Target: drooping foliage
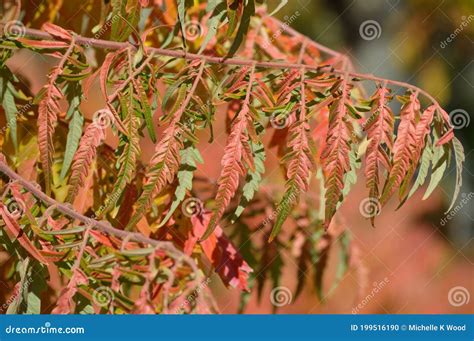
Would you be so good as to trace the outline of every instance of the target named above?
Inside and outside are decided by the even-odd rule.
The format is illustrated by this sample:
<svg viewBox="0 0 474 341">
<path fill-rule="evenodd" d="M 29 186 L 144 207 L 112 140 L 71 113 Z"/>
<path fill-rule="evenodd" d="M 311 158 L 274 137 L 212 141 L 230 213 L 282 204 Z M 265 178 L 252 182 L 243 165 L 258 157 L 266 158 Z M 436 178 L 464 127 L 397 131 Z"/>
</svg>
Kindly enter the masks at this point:
<svg viewBox="0 0 474 341">
<path fill-rule="evenodd" d="M 2 249 L 10 254 L 8 280 L 16 285 L 8 312 L 103 313 L 161 313 L 216 312 L 211 288 L 218 277 L 225 285 L 242 290 L 242 311 L 250 291 L 255 289 L 260 299 L 266 282 L 279 287 L 286 248 L 291 248 L 298 268 L 297 296 L 302 291 L 307 272 L 311 272 L 319 298 L 324 299 L 323 277 L 333 240 L 342 254 L 336 284 L 350 265 L 356 264 L 356 245 L 350 243 L 350 232 L 338 221 L 337 212 L 356 180 L 363 160 L 368 196 L 381 209 L 395 196 L 401 205 L 430 178 L 425 198 L 435 189 L 453 160 L 458 173 L 454 198 L 458 195 L 464 158 L 462 146 L 454 136 L 447 115 L 428 93 L 411 85 L 356 73 L 347 57 L 307 39 L 268 14 L 265 1 L 239 1 L 129 0 L 87 3 L 83 11 L 100 14 L 100 20 L 68 23 L 68 8 L 77 1 L 43 3 L 38 9 L 20 8 L 15 1 L 6 1 L 7 20 L 0 43 L 0 92 L 2 133 L 0 168 L 3 194 L 0 206 L 0 240 Z M 55 63 L 42 90 L 34 94 L 12 70 L 18 50 L 50 57 Z M 34 275 L 36 281 L 20 296 L 17 291 Z M 370 82 L 377 88 L 371 98 L 365 95 L 364 86 Z M 41 302 L 44 293 L 53 293 L 52 302 Z M 220 165 L 216 176 L 212 176 L 212 165 Z M 87 103 L 95 102 L 95 112 Z"/>
</svg>

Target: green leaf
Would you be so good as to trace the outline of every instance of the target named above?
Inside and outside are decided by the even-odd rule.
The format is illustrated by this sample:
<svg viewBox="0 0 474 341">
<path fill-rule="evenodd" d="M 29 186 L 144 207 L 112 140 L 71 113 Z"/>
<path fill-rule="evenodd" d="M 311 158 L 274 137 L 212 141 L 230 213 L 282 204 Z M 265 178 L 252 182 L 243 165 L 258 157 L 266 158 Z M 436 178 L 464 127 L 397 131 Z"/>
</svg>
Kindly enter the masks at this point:
<svg viewBox="0 0 474 341">
<path fill-rule="evenodd" d="M 445 171 L 447 167 L 447 157 L 444 146 L 435 146 L 433 155 L 432 164 L 432 169 L 431 173 L 430 182 L 426 191 L 422 199 L 425 200 L 429 197 L 439 184 L 443 177 Z"/>
<path fill-rule="evenodd" d="M 26 283 L 28 279 L 28 274 L 30 258 L 26 258 L 18 263 L 18 272 L 20 277 L 19 288 L 17 293 L 12 296 L 13 300 L 8 307 L 6 314 L 15 314 L 19 313 L 19 310 L 23 301 L 24 297 L 23 291 L 27 288 L 29 283 Z"/>
<path fill-rule="evenodd" d="M 5 111 L 6 116 L 7 120 L 7 127 L 9 127 L 10 133 L 15 150 L 17 150 L 18 146 L 17 135 L 17 117 L 18 111 L 15 102 L 14 96 L 7 87 L 3 95 L 3 99 L 2 104 Z"/>
<path fill-rule="evenodd" d="M 357 172 L 361 165 L 361 161 L 358 157 L 358 149 L 357 145 L 352 145 L 351 153 L 350 151 L 349 155 L 350 165 L 350 170 L 345 174 L 344 181 L 345 186 L 342 191 L 343 199 L 347 196 L 350 191 L 351 187 L 357 182 Z M 341 205 L 343 200 L 338 203 L 338 207 Z"/>
<path fill-rule="evenodd" d="M 198 53 L 201 54 L 207 46 L 209 42 L 216 34 L 219 24 L 225 19 L 226 11 L 226 3 L 222 2 L 218 4 L 216 0 L 208 2 L 207 12 L 213 12 L 213 13 L 207 22 L 207 29 L 208 27 L 207 33 L 200 48 Z"/>
<path fill-rule="evenodd" d="M 181 84 L 187 79 L 183 78 L 181 78 L 178 80 L 170 86 L 168 87 L 163 98 L 162 103 L 162 111 L 165 112 L 167 104 L 171 97 L 179 87 L 179 91 L 175 102 L 174 107 L 179 107 L 183 100 L 184 102 L 185 95 L 186 97 L 187 85 L 185 84 Z M 173 113 L 173 110 L 170 112 Z"/>
<path fill-rule="evenodd" d="M 253 198 L 258 189 L 260 184 L 262 180 L 262 176 L 265 172 L 265 168 L 264 164 L 266 155 L 265 154 L 265 150 L 263 144 L 259 143 L 255 143 L 251 141 L 250 144 L 252 151 L 254 155 L 254 159 L 255 171 L 249 171 L 246 178 L 246 182 L 242 190 L 243 192 L 242 197 L 236 210 L 234 214 L 231 219 L 231 222 L 234 223 L 243 212 L 245 208 L 250 202 Z"/>
<path fill-rule="evenodd" d="M 454 205 L 459 194 L 462 183 L 462 175 L 463 165 L 465 161 L 464 149 L 460 141 L 454 136 L 453 142 L 453 146 L 455 158 L 456 166 L 456 178 L 455 189 L 453 194 L 452 201 L 447 211 L 448 213 L 452 209 Z"/>
<path fill-rule="evenodd" d="M 192 190 L 193 180 L 193 176 L 196 169 L 196 162 L 203 163 L 203 160 L 198 149 L 192 144 L 188 142 L 188 146 L 184 149 L 180 150 L 181 158 L 181 163 L 180 168 L 177 175 L 178 181 L 178 185 L 176 189 L 174 194 L 174 198 L 170 208 L 167 214 L 161 222 L 158 227 L 164 226 L 171 217 L 177 208 L 184 199 L 186 195 L 187 191 Z"/>
<path fill-rule="evenodd" d="M 40 297 L 38 297 L 36 293 L 32 291 L 29 291 L 27 295 L 27 309 L 26 314 L 40 314 L 41 312 L 41 301 Z"/>
<path fill-rule="evenodd" d="M 433 156 L 433 153 L 431 140 L 428 136 L 427 144 L 422 154 L 419 168 L 417 177 L 414 184 L 409 193 L 407 199 L 411 197 L 415 193 L 418 188 L 424 184 L 429 170 L 430 162 Z"/>
<path fill-rule="evenodd" d="M 281 229 L 284 223 L 291 212 L 293 207 L 296 203 L 299 196 L 299 190 L 294 182 L 291 182 L 286 192 L 277 207 L 277 217 L 269 238 L 269 243 L 277 236 Z"/>
<path fill-rule="evenodd" d="M 121 95 L 119 99 L 121 104 L 122 112 L 125 118 L 124 123 L 126 127 L 128 136 L 121 136 L 121 144 L 124 146 L 121 154 L 118 160 L 120 167 L 116 182 L 111 193 L 107 197 L 104 203 L 97 212 L 97 216 L 101 216 L 114 207 L 121 197 L 127 185 L 132 182 L 134 176 L 136 171 L 136 162 L 140 152 L 138 129 L 138 118 L 134 112 L 132 94 L 130 93 L 130 97 L 128 102 Z"/>
<path fill-rule="evenodd" d="M 186 15 L 186 0 L 177 0 L 178 20 L 179 18 L 180 27 L 183 39 L 183 44 L 186 48 L 186 21 L 185 23 Z"/>
<path fill-rule="evenodd" d="M 73 235 L 81 233 L 85 230 L 85 227 L 83 226 L 76 226 L 78 227 L 74 227 L 67 229 L 56 230 L 46 231 L 42 231 L 43 234 L 50 235 Z"/>
<path fill-rule="evenodd" d="M 144 117 L 148 133 L 153 143 L 156 143 L 156 135 L 155 130 L 153 124 L 153 116 L 150 105 L 149 104 L 147 95 L 143 87 L 137 82 L 135 87 L 140 99 L 140 103 L 143 113 L 143 117 Z"/>
<path fill-rule="evenodd" d="M 75 154 L 78 148 L 80 139 L 82 135 L 84 118 L 79 111 L 75 111 L 69 124 L 69 128 L 66 145 L 66 150 L 65 150 L 63 163 L 60 175 L 61 181 L 65 178 L 68 171 L 71 165 Z"/>
<path fill-rule="evenodd" d="M 150 247 L 148 248 L 142 248 L 131 250 L 125 250 L 118 252 L 122 255 L 128 257 L 137 257 L 146 256 L 150 254 L 155 251 L 155 248 L 154 247 Z"/>
<path fill-rule="evenodd" d="M 247 34 L 249 29 L 252 16 L 255 14 L 255 5 L 254 0 L 248 0 L 247 4 L 244 5 L 242 16 L 238 30 L 235 38 L 234 39 L 230 49 L 227 55 L 228 58 L 232 57 L 238 50 Z"/>
<path fill-rule="evenodd" d="M 336 289 L 343 277 L 347 272 L 349 268 L 350 258 L 350 251 L 351 237 L 350 233 L 346 229 L 340 236 L 338 240 L 339 244 L 339 260 L 335 278 L 333 282 L 332 286 L 328 294 L 329 294 L 335 289 Z"/>
</svg>

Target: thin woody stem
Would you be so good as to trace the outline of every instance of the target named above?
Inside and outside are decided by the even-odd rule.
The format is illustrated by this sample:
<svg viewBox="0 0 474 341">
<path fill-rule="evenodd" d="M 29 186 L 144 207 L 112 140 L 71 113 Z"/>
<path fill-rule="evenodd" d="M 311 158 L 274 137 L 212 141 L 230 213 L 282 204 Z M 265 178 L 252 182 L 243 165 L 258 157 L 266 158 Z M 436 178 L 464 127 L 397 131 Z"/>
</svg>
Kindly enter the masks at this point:
<svg viewBox="0 0 474 341">
<path fill-rule="evenodd" d="M 83 215 L 77 212 L 69 205 L 61 203 L 48 196 L 35 184 L 25 179 L 10 168 L 4 161 L 0 159 L 0 172 L 4 174 L 9 178 L 17 182 L 23 187 L 48 206 L 55 206 L 55 209 L 64 214 L 85 224 L 87 228 L 94 228 L 105 233 L 137 242 L 151 245 L 155 247 L 169 252 L 171 256 L 179 261 L 182 260 L 186 262 L 192 269 L 195 274 L 199 277 L 199 271 L 193 259 L 176 248 L 171 242 L 156 240 L 145 236 L 140 233 L 121 230 L 115 228 L 105 221 L 98 221 Z"/>
<path fill-rule="evenodd" d="M 175 50 L 151 47 L 146 48 L 148 54 L 154 53 L 157 56 L 165 56 L 177 58 L 181 58 L 191 60 L 202 60 L 208 63 L 215 64 L 246 66 L 252 66 L 264 68 L 289 69 L 299 69 L 304 68 L 311 71 L 319 71 L 330 74 L 345 75 L 358 79 L 379 82 L 386 82 L 393 85 L 398 86 L 417 91 L 431 101 L 438 109 L 442 110 L 437 100 L 425 91 L 415 86 L 405 82 L 386 79 L 369 74 L 365 74 L 336 69 L 330 66 L 324 66 L 306 65 L 297 63 L 275 62 L 266 62 L 247 59 L 235 58 L 228 58 L 204 55 Z M 121 42 L 117 42 L 99 39 L 83 37 L 76 35 L 76 44 L 91 46 L 98 48 L 117 50 L 130 47 L 130 43 Z M 37 29 L 25 28 L 25 35 L 32 38 L 53 40 L 52 36 L 46 32 Z M 0 24 L 0 29 L 3 29 L 4 24 Z"/>
</svg>

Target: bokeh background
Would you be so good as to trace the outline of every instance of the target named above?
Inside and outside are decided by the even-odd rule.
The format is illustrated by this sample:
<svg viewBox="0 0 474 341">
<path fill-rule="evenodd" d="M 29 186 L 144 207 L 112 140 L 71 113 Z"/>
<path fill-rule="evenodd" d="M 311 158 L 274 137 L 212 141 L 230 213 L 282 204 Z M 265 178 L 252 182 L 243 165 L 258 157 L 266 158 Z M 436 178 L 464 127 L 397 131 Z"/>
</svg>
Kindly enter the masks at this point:
<svg viewBox="0 0 474 341">
<path fill-rule="evenodd" d="M 466 158 L 463 174 L 463 185 L 453 219 L 445 222 L 445 213 L 450 203 L 455 173 L 453 168 L 445 174 L 442 188 L 426 201 L 422 201 L 423 190 L 416 195 L 397 212 L 395 202 L 383 211 L 374 230 L 360 214 L 358 205 L 367 194 L 361 179 L 342 208 L 342 214 L 360 250 L 361 267 L 348 273 L 337 288 L 329 292 L 324 302 L 319 302 L 310 287 L 294 302 L 278 309 L 282 313 L 474 313 L 474 200 L 471 200 L 474 190 L 474 124 L 471 119 L 474 112 L 474 0 L 292 0 L 275 16 L 284 22 L 297 13 L 290 26 L 314 40 L 331 48 L 349 55 L 357 71 L 411 83 L 425 89 L 437 99 L 450 115 L 457 135 L 464 145 Z M 272 309 L 269 287 L 259 304 L 254 294 L 245 313 L 270 313 Z M 230 299 L 227 290 L 221 288 L 220 305 L 224 312 L 234 313 L 238 306 L 238 295 Z M 287 261 L 282 284 L 291 288 L 296 287 L 296 267 Z M 335 268 L 338 256 L 334 252 L 330 257 L 330 270 Z M 459 306 L 452 298 L 456 296 L 470 299 Z M 331 275 L 326 277 L 326 287 L 330 287 Z"/>
<path fill-rule="evenodd" d="M 375 230 L 360 213 L 359 204 L 367 196 L 362 173 L 357 184 L 342 207 L 341 214 L 358 248 L 359 265 L 345 275 L 338 287 L 328 290 L 335 276 L 338 259 L 336 247 L 329 256 L 328 273 L 325 279 L 326 296 L 323 302 L 319 302 L 313 288 L 308 286 L 296 300 L 278 309 L 279 313 L 472 313 L 474 309 L 474 151 L 474 123 L 471 119 L 474 112 L 474 0 L 291 0 L 275 16 L 284 22 L 298 14 L 290 26 L 314 40 L 349 56 L 358 72 L 369 73 L 386 78 L 412 83 L 426 90 L 435 97 L 450 115 L 465 149 L 466 159 L 463 173 L 464 179 L 460 197 L 451 220 L 446 219 L 455 179 L 454 168 L 446 172 L 442 187 L 426 201 L 422 201 L 423 190 L 415 195 L 397 212 L 395 201 L 386 207 L 378 218 Z M 46 81 L 47 70 L 53 65 L 51 61 L 38 55 L 19 53 L 12 67 L 29 81 L 33 93 L 37 92 Z M 234 313 L 238 310 L 240 297 L 236 290 L 225 289 L 217 279 L 210 284 L 217 296 L 217 303 L 223 313 Z M 271 313 L 274 308 L 270 300 L 270 287 L 269 282 L 260 301 L 253 292 L 245 313 Z M 203 151 L 203 156 L 215 166 L 205 170 L 206 175 L 218 177 L 220 168 L 218 160 L 223 147 L 216 143 Z M 283 272 L 282 285 L 294 289 L 297 284 L 297 267 L 288 256 Z M 104 105 L 97 90 L 97 97 L 83 103 L 83 111 L 90 114 Z M 275 9 L 281 1 L 276 0 L 268 6 Z"/>
</svg>

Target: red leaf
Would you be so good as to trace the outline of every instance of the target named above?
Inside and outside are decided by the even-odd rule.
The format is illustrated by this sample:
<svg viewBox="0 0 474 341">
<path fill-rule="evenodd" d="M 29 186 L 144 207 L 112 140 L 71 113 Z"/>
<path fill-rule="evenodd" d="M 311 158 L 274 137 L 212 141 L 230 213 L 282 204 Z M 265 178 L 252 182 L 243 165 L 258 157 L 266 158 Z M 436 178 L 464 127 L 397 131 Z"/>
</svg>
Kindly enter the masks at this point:
<svg viewBox="0 0 474 341">
<path fill-rule="evenodd" d="M 56 25 L 50 23 L 46 23 L 42 25 L 42 29 L 54 37 L 68 41 L 70 41 L 72 38 L 71 34 L 66 30 Z"/>
<path fill-rule="evenodd" d="M 225 235 L 218 224 L 212 234 L 206 239 L 199 242 L 207 258 L 211 261 L 215 270 L 226 285 L 243 290 L 249 291 L 248 284 L 248 280 L 249 274 L 254 271 L 245 261 L 233 244 Z M 211 212 L 205 212 L 201 215 L 195 215 L 191 217 L 193 227 L 190 244 L 188 244 L 188 247 L 200 239 L 205 232 L 211 218 Z"/>
<path fill-rule="evenodd" d="M 44 264 L 48 264 L 48 261 L 42 256 L 40 252 L 28 238 L 17 222 L 10 215 L 8 211 L 2 203 L 0 203 L 0 214 L 4 221 L 7 228 L 6 232 L 12 240 L 16 238 L 22 247 L 33 257 L 39 261 Z"/>
<path fill-rule="evenodd" d="M 86 285 L 88 282 L 87 277 L 80 269 L 76 269 L 73 274 L 71 279 L 67 286 L 62 290 L 58 299 L 56 307 L 52 310 L 52 314 L 69 314 L 74 313 L 74 305 L 73 298 L 77 291 L 79 285 Z"/>
<path fill-rule="evenodd" d="M 454 133 L 452 128 L 439 139 L 436 144 L 437 146 L 441 146 L 450 142 L 454 137 Z"/>
</svg>

